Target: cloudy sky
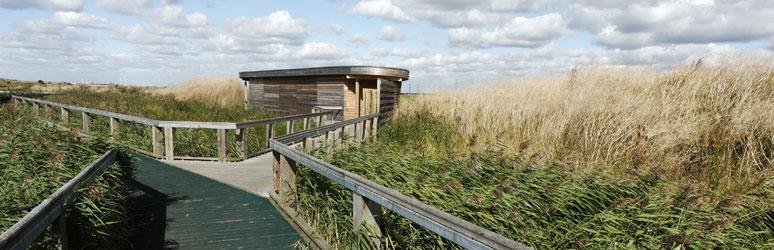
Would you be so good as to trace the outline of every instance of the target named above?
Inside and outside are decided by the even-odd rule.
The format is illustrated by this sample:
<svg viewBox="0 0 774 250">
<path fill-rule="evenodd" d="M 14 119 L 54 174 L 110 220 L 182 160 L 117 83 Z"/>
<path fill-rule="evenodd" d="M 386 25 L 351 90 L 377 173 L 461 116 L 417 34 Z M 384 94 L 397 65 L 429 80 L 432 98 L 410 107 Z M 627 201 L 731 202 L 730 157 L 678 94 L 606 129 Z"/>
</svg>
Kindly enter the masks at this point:
<svg viewBox="0 0 774 250">
<path fill-rule="evenodd" d="M 733 54 L 769 54 L 774 52 L 774 0 L 725 1 L 721 0 L 666 1 L 580 0 L 576 1 L 470 0 L 259 1 L 169 0 L 0 0 L 0 77 L 33 80 L 84 82 L 109 82 L 139 85 L 165 85 L 200 76 L 236 75 L 239 71 L 335 65 L 370 65 L 402 67 L 411 70 L 411 78 L 404 90 L 447 88 L 464 83 L 488 81 L 508 76 L 560 72 L 582 65 L 648 65 L 664 69 L 672 65 L 697 58 Z"/>
</svg>

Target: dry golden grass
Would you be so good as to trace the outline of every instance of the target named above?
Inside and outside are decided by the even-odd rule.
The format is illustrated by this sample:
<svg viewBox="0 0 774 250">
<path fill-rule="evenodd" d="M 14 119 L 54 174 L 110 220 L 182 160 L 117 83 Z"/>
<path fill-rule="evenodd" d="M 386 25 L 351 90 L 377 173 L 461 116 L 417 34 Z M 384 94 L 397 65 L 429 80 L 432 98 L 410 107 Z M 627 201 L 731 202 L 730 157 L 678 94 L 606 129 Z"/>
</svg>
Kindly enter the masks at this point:
<svg viewBox="0 0 774 250">
<path fill-rule="evenodd" d="M 160 94 L 172 94 L 177 100 L 186 101 L 197 101 L 225 107 L 235 107 L 244 105 L 245 97 L 244 88 L 241 81 L 235 77 L 223 76 L 225 77 L 194 78 L 177 85 L 164 88 L 150 90 L 151 93 Z"/>
<path fill-rule="evenodd" d="M 399 115 L 422 113 L 431 113 L 454 121 L 471 142 L 470 150 L 479 150 L 497 145 L 506 147 L 508 153 L 530 160 L 537 168 L 552 162 L 570 163 L 578 172 L 608 171 L 624 175 L 628 173 L 647 171 L 694 186 L 699 190 L 711 190 L 719 196 L 738 195 L 771 176 L 774 157 L 774 69 L 771 58 L 737 58 L 719 64 L 707 65 L 700 61 L 668 72 L 647 68 L 582 68 L 564 75 L 504 80 L 500 82 L 469 89 L 404 99 Z"/>
</svg>

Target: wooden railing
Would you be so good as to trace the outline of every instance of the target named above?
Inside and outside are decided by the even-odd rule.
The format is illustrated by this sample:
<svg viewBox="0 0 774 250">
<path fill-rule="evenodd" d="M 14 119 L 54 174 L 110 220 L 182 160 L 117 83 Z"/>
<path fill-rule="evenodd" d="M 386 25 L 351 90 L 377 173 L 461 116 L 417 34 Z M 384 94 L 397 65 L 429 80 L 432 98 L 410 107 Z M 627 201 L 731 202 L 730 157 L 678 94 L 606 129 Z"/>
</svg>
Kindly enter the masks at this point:
<svg viewBox="0 0 774 250">
<path fill-rule="evenodd" d="M 37 240 L 43 232 L 51 225 L 56 222 L 54 228 L 60 239 L 61 249 L 67 249 L 67 238 L 66 221 L 67 215 L 66 210 L 81 194 L 80 190 L 91 185 L 99 175 L 116 160 L 117 151 L 113 149 L 104 154 L 72 179 L 66 183 L 29 212 L 21 219 L 0 235 L 0 249 L 25 249 Z"/>
<path fill-rule="evenodd" d="M 274 158 L 274 192 L 270 196 L 286 214 L 298 214 L 289 204 L 294 204 L 293 199 L 296 192 L 296 171 L 299 166 L 304 166 L 332 181 L 345 187 L 353 192 L 353 225 L 357 230 L 364 223 L 377 234 L 381 234 L 380 217 L 382 209 L 387 209 L 462 247 L 469 249 L 530 249 L 524 245 L 452 215 L 362 177 L 316 158 L 307 153 L 324 144 L 350 142 L 358 143 L 372 138 L 376 135 L 378 114 L 374 114 L 315 128 L 301 132 L 271 139 L 270 144 Z M 308 238 L 315 239 L 310 231 Z"/>
<path fill-rule="evenodd" d="M 162 121 L 135 116 L 59 103 L 44 100 L 15 96 L 11 96 L 15 105 L 30 104 L 35 115 L 40 116 L 40 108 L 43 108 L 43 120 L 51 122 L 52 110 L 59 109 L 61 123 L 66 124 L 70 123 L 70 112 L 81 112 L 81 124 L 80 133 L 90 134 L 92 130 L 92 116 L 101 116 L 109 118 L 109 133 L 115 136 L 121 123 L 134 123 L 149 127 L 150 131 L 151 149 L 147 150 L 135 147 L 133 149 L 147 155 L 168 160 L 195 160 L 240 161 L 269 151 L 269 139 L 275 137 L 275 127 L 284 122 L 287 135 L 296 132 L 294 122 L 303 122 L 303 130 L 324 125 L 328 120 L 333 118 L 340 111 L 334 110 L 322 110 L 318 112 L 238 123 L 216 122 Z M 217 157 L 210 157 L 198 155 L 181 156 L 175 154 L 175 137 L 177 129 L 213 129 L 217 139 Z M 265 126 L 265 148 L 248 152 L 246 145 L 248 127 Z M 227 130 L 234 130 L 237 158 L 228 157 L 227 142 Z"/>
</svg>

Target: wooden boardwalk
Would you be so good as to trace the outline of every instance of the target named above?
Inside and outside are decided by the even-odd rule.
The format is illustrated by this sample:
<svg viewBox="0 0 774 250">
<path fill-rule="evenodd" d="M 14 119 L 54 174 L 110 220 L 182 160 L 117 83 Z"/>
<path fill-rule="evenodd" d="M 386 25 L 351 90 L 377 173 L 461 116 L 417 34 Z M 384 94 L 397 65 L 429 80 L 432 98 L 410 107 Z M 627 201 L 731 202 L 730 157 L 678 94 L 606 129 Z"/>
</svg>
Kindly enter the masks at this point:
<svg viewBox="0 0 774 250">
<path fill-rule="evenodd" d="M 137 226 L 136 237 L 133 241 L 134 249 L 290 249 L 292 244 L 300 240 L 300 236 L 273 206 L 268 200 L 256 194 L 262 192 L 258 189 L 247 191 L 251 185 L 238 184 L 246 182 L 244 178 L 232 178 L 236 185 L 226 184 L 160 161 L 137 155 L 136 189 L 131 202 L 136 218 L 133 224 Z M 224 173 L 222 168 L 215 175 L 236 177 L 240 174 L 234 172 L 245 172 L 244 166 L 229 169 L 230 174 Z M 197 162 L 188 167 L 196 168 L 209 164 L 224 164 L 221 163 Z M 221 178 L 227 182 L 230 178 Z"/>
</svg>

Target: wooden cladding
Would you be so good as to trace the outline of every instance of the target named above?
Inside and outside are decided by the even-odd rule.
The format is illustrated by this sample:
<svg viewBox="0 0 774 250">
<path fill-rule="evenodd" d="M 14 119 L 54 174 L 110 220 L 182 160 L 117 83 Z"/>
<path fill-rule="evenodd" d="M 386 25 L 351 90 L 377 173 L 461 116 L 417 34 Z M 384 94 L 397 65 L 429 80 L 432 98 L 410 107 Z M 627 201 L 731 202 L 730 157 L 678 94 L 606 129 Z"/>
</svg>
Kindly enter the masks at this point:
<svg viewBox="0 0 774 250">
<path fill-rule="evenodd" d="M 345 120 L 377 112 L 384 113 L 382 118 L 387 118 L 392 111 L 397 107 L 398 99 L 400 92 L 401 82 L 397 81 L 379 78 L 349 78 L 345 76 L 312 76 L 310 77 L 293 77 L 261 78 L 249 79 L 249 94 L 248 103 L 252 106 L 262 107 L 270 112 L 282 114 L 295 114 L 306 113 L 316 106 L 325 106 L 340 107 L 344 110 L 341 115 L 334 119 L 339 120 Z"/>
<path fill-rule="evenodd" d="M 270 112 L 281 114 L 298 114 L 307 113 L 316 106 L 342 106 L 344 99 L 344 84 L 343 80 L 330 79 L 332 77 L 298 77 L 294 78 L 260 79 L 250 79 L 250 94 L 248 102 L 252 106 L 262 107 Z"/>
<path fill-rule="evenodd" d="M 391 116 L 393 111 L 397 108 L 400 92 L 401 84 L 400 82 L 383 79 L 379 79 L 379 114 L 380 112 L 379 121 L 384 123 Z"/>
</svg>

